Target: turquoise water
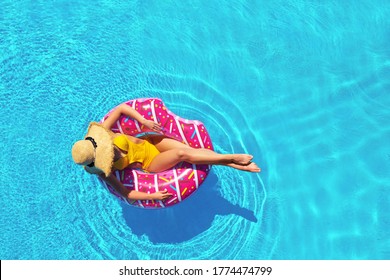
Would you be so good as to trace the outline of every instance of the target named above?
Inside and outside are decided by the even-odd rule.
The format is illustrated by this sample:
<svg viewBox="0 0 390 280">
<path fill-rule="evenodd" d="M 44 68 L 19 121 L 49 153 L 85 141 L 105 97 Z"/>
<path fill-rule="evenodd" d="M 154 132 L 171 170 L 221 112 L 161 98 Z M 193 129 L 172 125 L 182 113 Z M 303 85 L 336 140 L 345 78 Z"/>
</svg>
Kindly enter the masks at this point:
<svg viewBox="0 0 390 280">
<path fill-rule="evenodd" d="M 7 1 L 1 1 L 0 18 L 0 127 L 3 133 L 0 173 L 1 199 L 0 259 L 390 259 L 389 189 L 390 185 L 390 78 L 390 1 L 112 1 Z M 251 152 L 262 169 L 261 174 L 251 174 L 215 166 L 204 185 L 189 199 L 177 206 L 159 211 L 145 211 L 120 204 L 92 177 L 73 164 L 70 152 L 72 144 L 83 136 L 90 121 L 100 120 L 109 109 L 121 102 L 138 97 L 160 97 L 174 113 L 186 118 L 202 120 L 208 128 L 217 152 Z"/>
</svg>

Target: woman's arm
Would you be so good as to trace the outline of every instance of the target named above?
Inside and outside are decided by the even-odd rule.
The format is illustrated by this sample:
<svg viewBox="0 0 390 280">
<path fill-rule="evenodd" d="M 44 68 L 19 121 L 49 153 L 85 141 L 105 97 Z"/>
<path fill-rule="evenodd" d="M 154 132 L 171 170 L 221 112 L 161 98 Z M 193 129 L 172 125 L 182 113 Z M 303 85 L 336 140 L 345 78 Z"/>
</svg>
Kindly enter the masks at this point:
<svg viewBox="0 0 390 280">
<path fill-rule="evenodd" d="M 155 199 L 158 200 L 162 200 L 172 195 L 167 192 L 168 191 L 162 191 L 150 194 L 143 192 L 132 190 L 131 191 L 125 188 L 121 182 L 116 178 L 116 176 L 111 173 L 108 177 L 107 177 L 103 175 L 98 176 L 111 186 L 119 193 L 124 197 L 133 200 L 151 200 Z"/>
<path fill-rule="evenodd" d="M 126 115 L 136 120 L 143 125 L 147 126 L 147 127 L 156 131 L 161 131 L 161 125 L 150 120 L 146 120 L 144 117 L 131 107 L 125 104 L 121 104 L 115 108 L 107 119 L 103 122 L 103 126 L 110 130 L 114 123 L 118 120 L 121 115 L 122 114 Z"/>
</svg>

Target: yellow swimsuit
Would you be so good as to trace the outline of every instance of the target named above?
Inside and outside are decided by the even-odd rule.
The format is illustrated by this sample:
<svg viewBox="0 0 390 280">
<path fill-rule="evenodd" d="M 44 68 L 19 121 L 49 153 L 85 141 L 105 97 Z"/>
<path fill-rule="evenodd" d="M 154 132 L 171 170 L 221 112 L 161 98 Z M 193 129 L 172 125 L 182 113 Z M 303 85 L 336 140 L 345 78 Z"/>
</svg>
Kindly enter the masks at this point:
<svg viewBox="0 0 390 280">
<path fill-rule="evenodd" d="M 119 148 L 124 151 L 127 151 L 127 155 L 114 162 L 114 167 L 119 170 L 123 170 L 125 168 L 129 165 L 135 162 L 141 162 L 143 170 L 147 170 L 147 169 L 154 158 L 160 153 L 156 147 L 152 144 L 146 140 L 142 141 L 141 143 L 137 144 L 128 139 L 125 135 L 121 135 L 113 139 L 115 140 L 112 142 Z"/>
</svg>

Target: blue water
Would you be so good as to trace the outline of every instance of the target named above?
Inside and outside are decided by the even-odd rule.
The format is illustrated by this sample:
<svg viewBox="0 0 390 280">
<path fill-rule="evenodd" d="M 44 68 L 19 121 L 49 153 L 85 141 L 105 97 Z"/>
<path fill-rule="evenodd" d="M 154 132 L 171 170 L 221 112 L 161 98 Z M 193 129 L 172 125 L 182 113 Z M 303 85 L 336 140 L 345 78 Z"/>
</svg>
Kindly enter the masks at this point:
<svg viewBox="0 0 390 280">
<path fill-rule="evenodd" d="M 1 200 L 0 259 L 390 259 L 390 146 L 390 2 L 378 0 L 356 1 L 242 1 L 20 1 L 2 0 L 0 13 L 0 128 L 3 133 L 0 172 Z M 98 120 L 116 104 L 138 97 L 160 97 L 170 109 L 184 118 L 202 120 L 208 128 L 217 152 L 251 152 L 262 169 L 261 174 L 251 174 L 217 166 L 196 194 L 181 204 L 169 209 L 148 212 L 121 204 L 92 177 L 73 164 L 70 152 L 73 143 L 83 136 L 90 121 Z"/>
</svg>

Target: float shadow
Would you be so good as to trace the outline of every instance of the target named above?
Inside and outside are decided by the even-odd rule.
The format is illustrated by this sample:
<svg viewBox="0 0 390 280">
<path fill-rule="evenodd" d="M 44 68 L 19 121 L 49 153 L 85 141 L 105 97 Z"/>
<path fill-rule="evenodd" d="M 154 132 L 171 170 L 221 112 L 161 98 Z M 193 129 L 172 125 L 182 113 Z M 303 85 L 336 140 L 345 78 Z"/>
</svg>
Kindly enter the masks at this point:
<svg viewBox="0 0 390 280">
<path fill-rule="evenodd" d="M 201 187 L 189 198 L 179 204 L 169 208 L 163 209 L 149 210 L 141 209 L 124 204 L 122 204 L 123 214 L 127 224 L 131 229 L 133 233 L 139 236 L 145 235 L 154 243 L 179 243 L 190 239 L 207 230 L 211 225 L 216 215 L 226 215 L 233 214 L 238 215 L 252 222 L 257 222 L 254 212 L 233 204 L 221 197 L 218 191 L 219 185 L 217 176 L 211 172 Z"/>
</svg>

